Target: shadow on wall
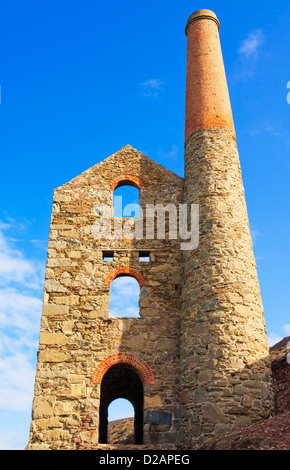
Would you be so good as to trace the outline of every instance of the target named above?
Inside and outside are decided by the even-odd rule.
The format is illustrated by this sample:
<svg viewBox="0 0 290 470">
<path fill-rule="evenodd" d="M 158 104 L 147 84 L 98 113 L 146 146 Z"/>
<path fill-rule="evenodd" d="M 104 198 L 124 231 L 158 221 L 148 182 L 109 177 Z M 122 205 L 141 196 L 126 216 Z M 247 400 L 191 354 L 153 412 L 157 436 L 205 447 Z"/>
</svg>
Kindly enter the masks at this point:
<svg viewBox="0 0 290 470">
<path fill-rule="evenodd" d="M 127 364 L 112 365 L 103 376 L 101 387 L 100 422 L 100 445 L 83 441 L 80 437 L 82 429 L 96 433 L 94 420 L 87 417 L 83 419 L 82 425 L 75 435 L 73 440 L 77 448 L 84 448 L 90 450 L 95 450 L 99 448 L 105 449 L 108 435 L 107 409 L 113 398 L 121 396 L 131 401 L 135 406 L 134 439 L 135 444 L 142 444 L 142 431 L 152 425 L 157 432 L 148 433 L 149 438 L 146 442 L 147 445 L 162 445 L 164 449 L 169 444 L 174 444 L 174 449 L 197 449 L 209 439 L 222 436 L 227 433 L 264 420 L 270 417 L 272 399 L 271 392 L 271 378 L 266 371 L 261 387 L 255 389 L 255 397 L 250 398 L 246 393 L 251 391 L 256 382 L 256 371 L 264 368 L 265 362 L 269 362 L 267 357 L 252 365 L 252 373 L 249 373 L 249 368 L 245 369 L 248 379 L 239 378 L 244 375 L 244 369 L 232 374 L 232 396 L 229 400 L 229 390 L 225 389 L 224 396 L 220 395 L 214 402 L 205 389 L 201 383 L 195 390 L 196 403 L 194 408 L 189 404 L 194 413 L 195 418 L 193 423 L 189 412 L 180 410 L 179 419 L 180 426 L 179 439 L 174 442 L 169 442 L 164 439 L 164 429 L 172 425 L 172 414 L 156 410 L 150 410 L 144 413 L 143 401 L 144 395 L 144 388 L 140 376 L 133 367 Z M 272 410 L 273 413 L 280 412 L 277 408 Z M 120 433 L 120 444 L 122 444 L 122 432 Z M 133 384 L 128 390 L 128 383 Z M 263 407 L 268 408 L 268 412 L 265 412 Z M 123 443 L 126 449 L 127 442 Z M 112 445 L 119 444 L 115 441 Z M 107 446 L 110 448 L 110 441 Z"/>
<path fill-rule="evenodd" d="M 129 400 L 132 404 L 134 408 L 134 444 L 143 444 L 143 414 L 144 400 L 143 383 L 135 368 L 128 364 L 123 363 L 111 366 L 108 371 L 104 374 L 101 384 L 100 414 L 99 433 L 99 443 L 105 444 L 108 443 L 108 407 L 116 398 L 123 398 Z"/>
</svg>

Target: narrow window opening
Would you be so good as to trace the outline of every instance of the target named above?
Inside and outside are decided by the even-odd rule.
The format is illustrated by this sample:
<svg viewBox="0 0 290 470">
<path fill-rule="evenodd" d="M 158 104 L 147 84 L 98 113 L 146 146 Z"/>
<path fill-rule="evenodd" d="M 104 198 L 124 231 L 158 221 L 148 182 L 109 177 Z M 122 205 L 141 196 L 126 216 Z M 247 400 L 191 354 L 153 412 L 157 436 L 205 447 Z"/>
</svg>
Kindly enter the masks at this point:
<svg viewBox="0 0 290 470">
<path fill-rule="evenodd" d="M 114 259 L 114 252 L 112 251 L 103 251 L 102 256 L 103 263 L 104 262 L 113 261 Z"/>
<path fill-rule="evenodd" d="M 109 313 L 109 317 L 140 317 L 139 310 L 140 286 L 138 282 L 134 277 L 125 275 L 121 275 L 113 280 L 111 284 L 110 294 Z"/>
<path fill-rule="evenodd" d="M 150 262 L 150 252 L 148 251 L 140 251 L 139 254 L 139 262 L 143 262 L 146 263 Z"/>
<path fill-rule="evenodd" d="M 125 183 L 125 184 L 120 183 L 118 187 L 114 190 L 113 199 L 113 205 L 114 217 L 129 217 L 140 218 L 139 190 L 133 186 L 129 185 Z"/>
</svg>

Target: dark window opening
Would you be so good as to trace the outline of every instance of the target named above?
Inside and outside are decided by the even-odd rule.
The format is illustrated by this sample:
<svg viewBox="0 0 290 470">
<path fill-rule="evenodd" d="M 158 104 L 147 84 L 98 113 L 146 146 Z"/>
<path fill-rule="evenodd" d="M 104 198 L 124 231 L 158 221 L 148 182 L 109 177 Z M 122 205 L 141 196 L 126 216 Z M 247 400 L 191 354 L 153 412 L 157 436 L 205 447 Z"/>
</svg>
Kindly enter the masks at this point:
<svg viewBox="0 0 290 470">
<path fill-rule="evenodd" d="M 109 261 L 113 261 L 114 259 L 114 252 L 112 251 L 103 251 L 102 255 L 102 259 L 104 262 Z"/>
<path fill-rule="evenodd" d="M 101 387 L 99 432 L 99 443 L 108 443 L 108 407 L 115 399 L 122 398 L 130 401 L 134 409 L 134 444 L 143 444 L 143 417 L 144 397 L 142 380 L 134 367 L 128 364 L 118 364 L 109 368 L 102 380 Z"/>
<path fill-rule="evenodd" d="M 140 251 L 139 254 L 139 262 L 150 262 L 150 252 L 148 251 Z"/>
</svg>

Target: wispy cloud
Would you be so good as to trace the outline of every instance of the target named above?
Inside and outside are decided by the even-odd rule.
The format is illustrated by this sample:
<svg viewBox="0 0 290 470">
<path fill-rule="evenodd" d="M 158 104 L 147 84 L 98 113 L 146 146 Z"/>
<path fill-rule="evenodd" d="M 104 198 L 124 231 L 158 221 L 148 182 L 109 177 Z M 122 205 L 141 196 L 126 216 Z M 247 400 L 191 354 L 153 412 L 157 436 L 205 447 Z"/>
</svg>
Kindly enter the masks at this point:
<svg viewBox="0 0 290 470">
<path fill-rule="evenodd" d="M 233 63 L 232 70 L 229 74 L 228 78 L 230 83 L 235 84 L 247 80 L 254 75 L 260 54 L 261 48 L 265 41 L 265 36 L 261 29 L 257 29 L 252 32 L 243 40 L 241 42 L 237 52 L 237 57 L 235 62 Z"/>
<path fill-rule="evenodd" d="M 157 97 L 162 90 L 163 92 L 164 86 L 164 82 L 160 79 L 150 79 L 141 83 L 140 85 L 142 88 L 143 92 L 143 96 L 148 97 Z"/>
<path fill-rule="evenodd" d="M 268 343 L 269 347 L 271 347 L 276 344 L 283 339 L 283 337 L 279 335 L 278 335 L 275 333 L 270 333 L 268 336 Z"/>
<path fill-rule="evenodd" d="M 30 357 L 25 351 L 23 347 L 19 348 L 19 341 L 12 340 L 6 337 L 4 342 L 1 337 L 2 348 L 5 347 L 4 356 L 0 362 L 0 395 L 1 409 L 5 410 L 20 411 L 28 411 L 31 409 L 33 394 L 33 389 L 35 374 L 35 366 Z M 3 354 L 1 350 L 1 357 Z"/>
<path fill-rule="evenodd" d="M 290 334 L 290 324 L 284 324 L 281 329 L 282 334 L 280 335 L 273 332 L 271 332 L 268 336 L 268 343 L 270 347 L 276 344 L 282 340 L 285 336 L 289 336 Z"/>
<path fill-rule="evenodd" d="M 178 156 L 178 147 L 174 144 L 173 144 L 170 150 L 166 152 L 166 151 L 159 150 L 158 156 L 160 159 L 169 160 L 177 160 Z"/>
<path fill-rule="evenodd" d="M 250 231 L 253 245 L 255 245 L 257 239 L 260 234 L 261 233 L 257 230 L 253 228 L 251 228 Z"/>
<path fill-rule="evenodd" d="M 287 336 L 290 335 L 290 324 L 286 324 L 283 326 L 283 330 Z"/>
<path fill-rule="evenodd" d="M 17 243 L 17 233 L 21 232 L 21 228 L 17 229 L 17 223 L 12 222 L 4 223 L 0 221 L 0 401 L 2 410 L 29 411 L 32 402 L 36 356 L 41 315 L 43 275 L 44 267 L 40 260 L 30 260 L 23 251 L 16 247 Z"/>
<path fill-rule="evenodd" d="M 265 120 L 254 122 L 251 127 L 244 130 L 249 136 L 256 138 L 276 139 L 279 139 L 281 143 L 282 143 L 288 147 L 290 146 L 290 142 L 288 129 L 285 128 L 284 124 L 277 120 L 274 124 L 270 120 L 266 119 Z"/>
<path fill-rule="evenodd" d="M 4 223 L 0 221 L 0 286 L 6 286 L 12 284 L 14 285 L 18 283 L 31 289 L 34 288 L 39 288 L 41 284 L 40 270 L 44 268 L 36 261 L 28 260 L 16 246 L 15 240 L 11 234 L 18 230 L 16 224 L 8 223 Z"/>
<path fill-rule="evenodd" d="M 277 128 L 266 122 L 261 122 L 263 123 L 258 123 L 254 128 L 249 130 L 249 134 L 254 136 L 257 135 L 261 135 L 262 133 L 266 133 L 271 135 L 277 137 L 281 136 L 281 133 Z"/>
<path fill-rule="evenodd" d="M 248 35 L 247 38 L 242 41 L 239 50 L 239 55 L 247 59 L 257 59 L 260 46 L 263 44 L 264 40 L 264 36 L 263 32 L 259 29 L 258 29 Z"/>
<path fill-rule="evenodd" d="M 29 293 L 22 293 L 19 289 L 11 288 L 0 289 L 0 323 L 2 328 L 11 328 L 15 335 L 16 331 L 27 332 L 38 334 L 38 326 L 35 325 L 35 314 L 38 314 L 42 306 L 42 301 L 33 295 L 29 295 Z M 23 345 L 25 339 L 25 335 L 21 340 Z"/>
</svg>

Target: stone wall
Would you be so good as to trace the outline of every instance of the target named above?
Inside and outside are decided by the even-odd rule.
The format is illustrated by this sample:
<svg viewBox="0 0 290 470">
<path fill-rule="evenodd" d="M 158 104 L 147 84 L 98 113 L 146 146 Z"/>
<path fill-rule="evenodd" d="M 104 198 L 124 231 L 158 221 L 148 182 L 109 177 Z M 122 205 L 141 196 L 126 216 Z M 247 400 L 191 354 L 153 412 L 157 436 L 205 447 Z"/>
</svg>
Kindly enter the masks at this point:
<svg viewBox="0 0 290 470">
<path fill-rule="evenodd" d="M 92 445 L 98 442 L 99 407 L 100 399 L 100 378 L 96 380 L 97 372 L 106 371 L 111 363 L 130 363 L 140 375 L 152 373 L 152 379 L 144 382 L 144 444 L 176 442 L 179 423 L 179 372 L 178 368 L 180 292 L 182 263 L 178 240 L 136 240 L 120 239 L 116 240 L 96 239 L 92 236 L 91 227 L 96 219 L 93 208 L 100 203 L 112 204 L 114 187 L 124 180 L 140 188 L 140 203 L 142 208 L 147 203 L 182 203 L 183 180 L 129 146 L 125 148 L 85 172 L 70 182 L 55 190 L 49 239 L 44 295 L 31 431 L 28 449 L 44 448 L 73 449 L 76 445 L 75 435 L 84 443 Z M 140 284 L 140 318 L 109 318 L 110 283 L 115 276 L 127 273 L 136 277 Z M 139 263 L 139 250 L 150 250 L 150 263 Z M 114 261 L 104 262 L 102 256 L 103 250 L 114 250 Z M 87 423 L 85 430 L 79 434 L 79 429 L 83 422 Z M 166 425 L 160 420 L 160 416 L 166 416 Z"/>
<path fill-rule="evenodd" d="M 184 408 L 184 442 L 191 447 L 211 436 L 218 435 L 237 427 L 246 425 L 269 416 L 273 408 L 273 392 L 270 374 L 269 353 L 259 286 L 249 226 L 238 154 L 234 134 L 227 129 L 209 128 L 194 132 L 186 143 L 185 156 L 185 202 L 199 204 L 200 212 L 199 237 L 199 248 L 191 252 L 184 252 L 184 283 L 182 295 L 180 354 L 183 390 L 180 397 Z"/>
</svg>

